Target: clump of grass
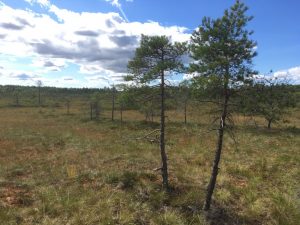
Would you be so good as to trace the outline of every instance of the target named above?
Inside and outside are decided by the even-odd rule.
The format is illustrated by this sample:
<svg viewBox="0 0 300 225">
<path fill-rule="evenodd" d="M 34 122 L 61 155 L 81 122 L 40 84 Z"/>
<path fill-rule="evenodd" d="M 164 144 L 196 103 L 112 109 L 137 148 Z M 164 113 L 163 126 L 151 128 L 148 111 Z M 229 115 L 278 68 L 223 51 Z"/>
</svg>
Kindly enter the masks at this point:
<svg viewBox="0 0 300 225">
<path fill-rule="evenodd" d="M 179 212 L 174 210 L 166 210 L 165 212 L 161 213 L 161 215 L 154 219 L 155 223 L 161 225 L 184 225 L 186 224 L 183 218 L 181 217 Z"/>
<path fill-rule="evenodd" d="M 80 183 L 90 182 L 94 181 L 100 177 L 102 175 L 99 172 L 95 171 L 85 171 L 87 172 L 80 173 L 77 177 L 77 181 Z"/>
<path fill-rule="evenodd" d="M 224 188 L 220 189 L 219 188 L 216 192 L 216 197 L 218 200 L 219 201 L 223 204 L 225 205 L 229 203 L 232 197 L 232 196 L 229 190 Z"/>
<path fill-rule="evenodd" d="M 127 171 L 124 172 L 120 174 L 118 173 L 111 173 L 107 175 L 105 179 L 106 183 L 116 185 L 120 188 L 123 189 L 131 189 L 136 185 L 138 181 L 138 177 L 139 177 L 137 172 Z"/>
<path fill-rule="evenodd" d="M 24 167 L 18 166 L 16 167 L 11 169 L 7 175 L 8 178 L 13 178 L 25 176 L 27 173 L 26 169 Z"/>
<path fill-rule="evenodd" d="M 168 204 L 169 198 L 168 194 L 165 192 L 158 190 L 152 190 L 149 194 L 148 202 L 147 202 L 153 209 L 158 210 L 162 208 L 163 207 Z"/>
<path fill-rule="evenodd" d="M 272 200 L 271 206 L 269 210 L 271 211 L 271 219 L 274 223 L 287 225 L 295 225 L 299 224 L 300 218 L 300 206 L 292 197 L 287 194 L 275 189 L 271 193 L 271 202 Z"/>
</svg>

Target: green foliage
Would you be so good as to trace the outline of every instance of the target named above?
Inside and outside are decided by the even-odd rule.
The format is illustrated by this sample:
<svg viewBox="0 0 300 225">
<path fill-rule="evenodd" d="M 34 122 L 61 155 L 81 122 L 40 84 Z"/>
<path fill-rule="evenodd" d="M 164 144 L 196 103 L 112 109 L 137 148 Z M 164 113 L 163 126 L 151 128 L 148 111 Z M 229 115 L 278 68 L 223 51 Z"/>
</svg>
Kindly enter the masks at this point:
<svg viewBox="0 0 300 225">
<path fill-rule="evenodd" d="M 181 102 L 184 101 L 182 102 L 188 101 L 191 97 L 191 86 L 192 84 L 190 80 L 186 80 L 182 81 L 178 86 L 178 88 L 175 93 L 179 95 L 177 96 Z"/>
<path fill-rule="evenodd" d="M 296 103 L 296 97 L 295 93 L 294 88 L 290 85 L 284 80 L 279 78 L 269 77 L 265 77 L 256 80 L 256 82 L 253 86 L 243 93 L 243 97 L 240 106 L 245 114 L 255 115 L 259 115 L 263 117 L 268 123 L 268 128 L 270 128 L 272 122 L 277 122 L 282 119 L 284 115 L 288 113 L 288 109 L 291 107 L 295 107 Z"/>
<path fill-rule="evenodd" d="M 136 88 L 128 85 L 122 85 L 124 84 L 116 86 L 119 91 L 118 90 L 117 101 L 118 103 L 120 108 L 124 109 L 122 110 L 131 109 L 137 109 L 137 104 L 136 100 L 137 90 Z"/>
<path fill-rule="evenodd" d="M 97 92 L 95 92 L 91 97 L 91 106 L 92 114 L 94 114 L 96 119 L 99 119 L 100 114 L 102 109 L 101 104 L 101 97 L 102 97 L 101 93 Z"/>
<path fill-rule="evenodd" d="M 184 67 L 181 61 L 182 57 L 187 51 L 186 44 L 184 43 L 178 43 L 172 44 L 168 37 L 164 36 L 150 36 L 142 35 L 140 47 L 136 49 L 135 55 L 133 59 L 128 63 L 128 67 L 130 75 L 127 76 L 126 80 L 131 81 L 133 80 L 139 83 L 148 83 L 156 79 L 160 78 L 162 71 L 177 72 L 181 72 L 184 68 Z"/>
<path fill-rule="evenodd" d="M 199 100 L 212 98 L 213 99 L 219 99 L 222 95 L 221 91 L 219 90 L 222 90 L 223 86 L 222 80 L 216 75 L 210 75 L 209 78 L 205 76 L 200 76 L 192 80 L 191 89 L 192 94 L 194 98 Z"/>
<path fill-rule="evenodd" d="M 105 180 L 108 184 L 117 185 L 121 188 L 124 189 L 129 189 L 133 188 L 138 181 L 138 175 L 136 172 L 126 171 L 121 174 L 113 173 L 107 175 Z"/>
<path fill-rule="evenodd" d="M 196 82 L 197 85 L 204 85 L 203 89 L 207 89 L 209 85 L 217 86 L 216 90 L 222 95 L 223 94 L 220 88 L 233 88 L 238 87 L 247 81 L 250 76 L 255 72 L 251 70 L 252 58 L 257 54 L 254 50 L 256 43 L 250 39 L 250 35 L 254 32 L 246 30 L 247 23 L 253 18 L 245 14 L 248 9 L 244 4 L 238 1 L 231 8 L 230 10 L 226 10 L 222 18 L 214 19 L 206 17 L 203 18 L 202 25 L 193 33 L 191 43 L 191 56 L 196 62 L 191 64 L 190 69 L 191 72 L 197 72 L 199 76 L 207 77 L 207 82 L 202 77 L 199 82 Z"/>
</svg>

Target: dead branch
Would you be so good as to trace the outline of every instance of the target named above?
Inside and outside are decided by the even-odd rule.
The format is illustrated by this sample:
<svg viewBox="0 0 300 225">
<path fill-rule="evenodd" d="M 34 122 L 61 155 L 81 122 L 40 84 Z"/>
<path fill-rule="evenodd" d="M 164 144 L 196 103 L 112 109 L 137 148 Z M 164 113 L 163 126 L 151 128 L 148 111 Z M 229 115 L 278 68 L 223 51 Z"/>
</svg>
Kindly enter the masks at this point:
<svg viewBox="0 0 300 225">
<path fill-rule="evenodd" d="M 162 170 L 162 167 L 157 168 L 153 169 L 153 171 L 157 171 Z"/>
</svg>

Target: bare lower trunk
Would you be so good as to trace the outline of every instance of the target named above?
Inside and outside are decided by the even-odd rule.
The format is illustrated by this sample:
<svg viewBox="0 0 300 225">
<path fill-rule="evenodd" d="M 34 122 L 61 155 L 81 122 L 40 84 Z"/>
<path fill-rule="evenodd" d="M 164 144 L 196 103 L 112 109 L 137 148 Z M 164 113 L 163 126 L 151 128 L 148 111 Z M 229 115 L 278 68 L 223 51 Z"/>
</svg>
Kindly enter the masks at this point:
<svg viewBox="0 0 300 225">
<path fill-rule="evenodd" d="M 272 128 L 271 127 L 272 120 L 268 120 L 268 129 Z"/>
<path fill-rule="evenodd" d="M 187 103 L 185 100 L 184 109 L 184 123 L 187 124 Z"/>
<path fill-rule="evenodd" d="M 154 120 L 154 114 L 152 109 L 151 111 L 151 122 L 155 121 Z"/>
<path fill-rule="evenodd" d="M 90 120 L 93 120 L 93 104 L 91 102 L 90 107 Z"/>
<path fill-rule="evenodd" d="M 70 103 L 67 103 L 67 114 L 68 116 L 70 112 L 69 108 L 70 110 Z"/>
<path fill-rule="evenodd" d="M 211 200 L 216 183 L 218 173 L 219 169 L 219 164 L 221 157 L 222 148 L 223 144 L 223 138 L 224 132 L 225 122 L 227 115 L 227 110 L 229 95 L 228 96 L 228 92 L 225 88 L 225 92 L 223 110 L 222 114 L 220 118 L 220 122 L 218 132 L 218 139 L 213 166 L 210 180 L 209 184 L 207 188 L 207 193 L 204 208 L 206 211 L 210 209 Z"/>
<path fill-rule="evenodd" d="M 111 120 L 114 121 L 114 117 L 115 105 L 115 87 L 113 87 L 112 92 L 113 90 L 112 97 L 112 115 Z"/>
<path fill-rule="evenodd" d="M 163 188 L 166 190 L 168 190 L 169 186 L 168 181 L 168 170 L 167 157 L 165 149 L 165 104 L 164 102 L 165 98 L 165 94 L 164 75 L 164 71 L 162 71 L 161 74 L 161 115 L 160 134 L 160 147 L 162 163 L 162 170 Z"/>
<path fill-rule="evenodd" d="M 98 120 L 99 120 L 100 113 L 100 109 L 99 104 L 97 101 L 94 105 L 95 111 L 95 119 Z"/>
<path fill-rule="evenodd" d="M 38 88 L 38 101 L 39 107 L 41 105 L 41 101 L 40 90 L 40 85 Z"/>
<path fill-rule="evenodd" d="M 123 121 L 123 107 L 121 105 L 120 112 L 120 117 L 122 123 Z"/>
<path fill-rule="evenodd" d="M 16 98 L 16 106 L 19 106 L 19 95 L 17 93 Z"/>
</svg>

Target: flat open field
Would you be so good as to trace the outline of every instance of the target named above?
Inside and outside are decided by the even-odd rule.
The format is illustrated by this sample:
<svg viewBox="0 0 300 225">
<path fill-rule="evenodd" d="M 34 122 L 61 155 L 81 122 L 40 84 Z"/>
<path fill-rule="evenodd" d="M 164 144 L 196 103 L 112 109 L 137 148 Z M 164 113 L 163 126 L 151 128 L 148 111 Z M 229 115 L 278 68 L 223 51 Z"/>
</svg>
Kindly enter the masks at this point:
<svg viewBox="0 0 300 225">
<path fill-rule="evenodd" d="M 158 128 L 158 123 L 143 122 L 144 116 L 134 111 L 124 111 L 124 122 L 120 124 L 118 111 L 115 123 L 109 120 L 110 111 L 105 111 L 100 121 L 89 121 L 88 108 L 78 107 L 71 107 L 71 115 L 67 115 L 65 108 L 0 107 L 0 225 L 16 224 L 69 225 L 94 224 L 163 224 L 167 225 L 220 224 L 233 224 L 298 225 L 300 220 L 300 116 L 299 109 L 293 110 L 287 117 L 287 121 L 276 125 L 270 130 L 265 128 L 265 122 L 257 117 L 258 129 L 249 118 L 235 115 L 237 144 L 226 134 L 218 181 L 211 212 L 206 215 L 201 209 L 203 204 L 215 149 L 216 131 L 209 131 L 210 117 L 205 110 L 207 107 L 190 108 L 188 116 L 189 123 L 184 126 L 182 112 L 176 111 L 168 112 L 167 127 L 167 148 L 169 159 L 171 192 L 167 194 L 161 190 L 161 177 L 156 168 L 160 167 L 160 156 L 158 144 L 141 137 Z M 155 141 L 155 135 L 150 138 Z"/>
</svg>

